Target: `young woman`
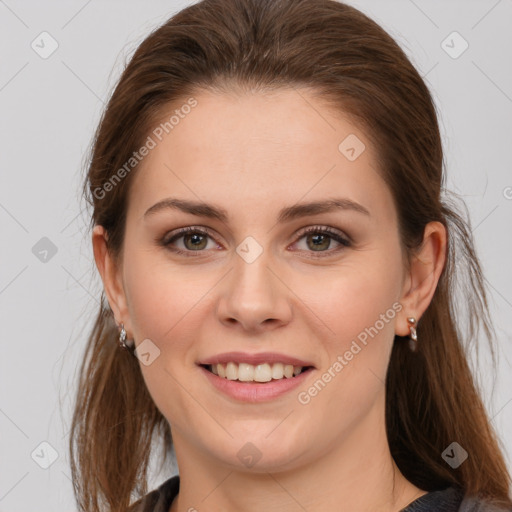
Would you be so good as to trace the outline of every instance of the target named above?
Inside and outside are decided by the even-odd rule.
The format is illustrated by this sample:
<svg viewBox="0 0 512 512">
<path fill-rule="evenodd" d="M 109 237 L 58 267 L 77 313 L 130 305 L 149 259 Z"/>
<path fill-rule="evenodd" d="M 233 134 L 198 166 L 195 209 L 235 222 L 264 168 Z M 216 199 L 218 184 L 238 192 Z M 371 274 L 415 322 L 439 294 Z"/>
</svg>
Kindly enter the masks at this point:
<svg viewBox="0 0 512 512">
<path fill-rule="evenodd" d="M 105 291 L 82 366 L 70 441 L 72 471 L 79 510 L 152 512 L 219 511 L 470 511 L 512 510 L 509 475 L 500 446 L 475 385 L 463 348 L 479 333 L 479 324 L 492 340 L 482 274 L 466 221 L 448 204 L 444 189 L 443 152 L 434 104 L 427 87 L 400 47 L 381 27 L 353 7 L 331 0 L 204 0 L 181 11 L 147 37 L 130 60 L 108 104 L 97 131 L 84 190 L 90 202 L 93 250 Z M 151 449 L 162 440 L 164 461 L 174 447 L 179 473 L 148 493 L 147 480 Z M 467 270 L 468 338 L 464 338 L 454 303 L 456 262 Z"/>
</svg>

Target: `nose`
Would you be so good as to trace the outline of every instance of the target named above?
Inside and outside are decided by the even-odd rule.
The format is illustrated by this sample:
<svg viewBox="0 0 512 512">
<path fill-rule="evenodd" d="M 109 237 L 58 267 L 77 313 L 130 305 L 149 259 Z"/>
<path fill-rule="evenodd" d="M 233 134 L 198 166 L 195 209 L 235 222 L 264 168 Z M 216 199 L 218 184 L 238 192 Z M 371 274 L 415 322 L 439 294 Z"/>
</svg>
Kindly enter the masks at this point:
<svg viewBox="0 0 512 512">
<path fill-rule="evenodd" d="M 216 311 L 219 321 L 231 328 L 235 327 L 241 330 L 254 333 L 263 332 L 281 327 L 289 323 L 292 317 L 291 297 L 292 293 L 280 277 L 275 265 L 264 251 L 255 261 L 249 262 L 236 254 L 234 260 L 234 267 L 223 282 Z"/>
</svg>

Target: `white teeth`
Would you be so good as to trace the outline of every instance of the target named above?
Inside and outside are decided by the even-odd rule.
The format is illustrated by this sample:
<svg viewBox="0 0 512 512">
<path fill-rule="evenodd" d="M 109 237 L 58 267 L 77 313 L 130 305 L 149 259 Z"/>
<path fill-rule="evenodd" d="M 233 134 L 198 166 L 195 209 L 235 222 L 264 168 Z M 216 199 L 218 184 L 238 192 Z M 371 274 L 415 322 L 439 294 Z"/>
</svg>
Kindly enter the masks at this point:
<svg viewBox="0 0 512 512">
<path fill-rule="evenodd" d="M 282 379 L 284 375 L 284 367 L 282 363 L 276 363 L 272 365 L 272 378 L 275 379 Z"/>
<path fill-rule="evenodd" d="M 237 380 L 238 378 L 238 366 L 236 363 L 230 362 L 226 364 L 226 378 L 229 380 Z"/>
<path fill-rule="evenodd" d="M 240 363 L 238 366 L 238 380 L 246 382 L 249 382 L 254 380 L 254 366 L 244 363 Z"/>
<path fill-rule="evenodd" d="M 272 372 L 271 367 L 269 364 L 265 363 L 263 364 L 257 365 L 254 370 L 254 380 L 257 382 L 268 382 L 272 380 Z"/>
<path fill-rule="evenodd" d="M 244 363 L 229 362 L 226 364 L 214 364 L 210 366 L 211 372 L 220 377 L 230 380 L 238 380 L 244 382 L 268 382 L 272 380 L 279 380 L 285 378 L 291 378 L 298 375 L 303 372 L 303 367 L 299 366 L 294 366 L 290 364 L 276 363 L 272 364 L 266 363 L 255 365 Z"/>
<path fill-rule="evenodd" d="M 292 378 L 293 376 L 293 365 L 284 365 L 284 376 L 287 378 Z"/>
</svg>

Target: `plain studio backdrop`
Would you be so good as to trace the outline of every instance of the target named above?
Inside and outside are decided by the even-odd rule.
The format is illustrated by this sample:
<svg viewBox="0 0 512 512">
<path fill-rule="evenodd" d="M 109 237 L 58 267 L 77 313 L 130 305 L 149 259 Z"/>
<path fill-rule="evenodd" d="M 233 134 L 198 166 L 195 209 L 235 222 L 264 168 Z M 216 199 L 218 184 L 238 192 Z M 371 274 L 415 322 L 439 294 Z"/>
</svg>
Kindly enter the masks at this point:
<svg viewBox="0 0 512 512">
<path fill-rule="evenodd" d="M 0 215 L 1 237 L 0 283 L 1 344 L 0 375 L 0 512 L 20 512 L 34 509 L 58 512 L 75 511 L 68 457 L 68 437 L 75 375 L 100 297 L 102 283 L 94 270 L 90 236 L 86 229 L 89 216 L 80 197 L 81 169 L 102 110 L 126 60 L 149 32 L 190 1 L 112 1 L 86 0 L 46 1 L 0 0 L 0 65 L 1 152 Z M 495 380 L 486 345 L 480 352 L 482 367 L 478 377 L 490 417 L 504 445 L 507 462 L 512 469 L 512 241 L 510 228 L 512 217 L 512 75 L 511 1 L 353 0 L 349 2 L 377 21 L 397 40 L 427 82 L 439 110 L 450 188 L 463 196 L 468 206 L 478 253 L 481 258 L 490 295 L 491 311 L 499 341 L 499 367 Z M 153 488 L 177 470 L 173 466 L 160 473 L 153 470 L 150 483 Z"/>
</svg>

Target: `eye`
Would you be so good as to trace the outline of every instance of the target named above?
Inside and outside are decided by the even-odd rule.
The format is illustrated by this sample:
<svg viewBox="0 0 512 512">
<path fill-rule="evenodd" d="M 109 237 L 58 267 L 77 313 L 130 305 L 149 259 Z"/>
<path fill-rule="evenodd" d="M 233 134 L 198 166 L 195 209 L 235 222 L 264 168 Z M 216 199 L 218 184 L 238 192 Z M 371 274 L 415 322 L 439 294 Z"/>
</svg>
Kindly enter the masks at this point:
<svg viewBox="0 0 512 512">
<path fill-rule="evenodd" d="M 208 238 L 214 240 L 211 232 L 207 229 L 194 226 L 183 228 L 180 229 L 169 236 L 165 236 L 159 243 L 176 254 L 192 257 L 200 256 L 208 248 Z M 302 252 L 317 253 L 326 253 L 325 257 L 352 245 L 350 240 L 337 231 L 329 227 L 313 226 L 300 231 L 296 244 L 302 239 L 306 239 L 306 249 L 297 249 Z M 334 249 L 330 249 L 332 239 L 338 244 L 338 248 Z M 182 248 L 172 246 L 182 238 Z M 323 254 L 312 254 L 311 257 L 323 257 Z M 213 247 L 209 247 L 211 249 L 217 248 L 218 244 L 213 243 Z"/>
<path fill-rule="evenodd" d="M 304 238 L 306 242 L 306 249 L 298 249 L 314 253 L 327 253 L 325 256 L 328 256 L 335 252 L 338 252 L 351 245 L 351 243 L 349 239 L 338 232 L 329 227 L 313 226 L 302 231 L 297 243 Z M 338 243 L 338 248 L 329 250 L 333 239 Z M 314 254 L 313 257 L 324 257 L 324 255 L 325 254 Z"/>
<path fill-rule="evenodd" d="M 202 228 L 191 226 L 189 227 L 179 229 L 176 233 L 169 237 L 164 237 L 161 242 L 163 246 L 176 253 L 188 256 L 197 256 L 189 253 L 198 252 L 198 253 L 203 252 L 207 245 L 207 238 L 212 238 L 209 230 Z M 172 244 L 179 239 L 183 239 L 184 249 L 172 247 Z"/>
</svg>

